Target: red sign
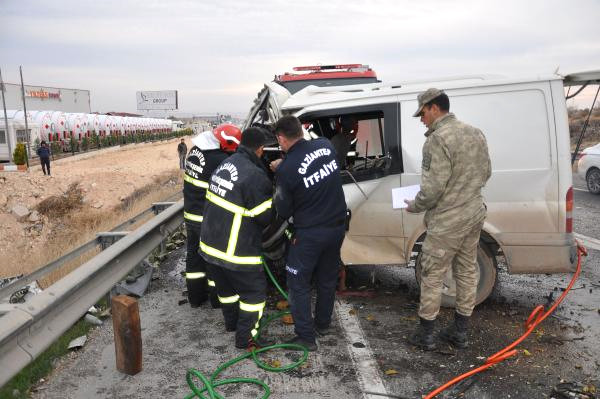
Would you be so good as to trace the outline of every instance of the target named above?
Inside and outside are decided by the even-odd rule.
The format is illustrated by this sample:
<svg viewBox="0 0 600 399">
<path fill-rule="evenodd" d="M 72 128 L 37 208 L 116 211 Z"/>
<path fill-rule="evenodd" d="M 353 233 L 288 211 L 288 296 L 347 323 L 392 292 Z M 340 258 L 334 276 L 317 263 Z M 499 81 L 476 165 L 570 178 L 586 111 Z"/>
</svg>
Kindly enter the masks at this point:
<svg viewBox="0 0 600 399">
<path fill-rule="evenodd" d="M 61 95 L 60 91 L 58 92 L 48 92 L 42 89 L 38 90 L 29 90 L 26 92 L 26 96 L 29 97 L 45 99 L 60 99 Z"/>
</svg>

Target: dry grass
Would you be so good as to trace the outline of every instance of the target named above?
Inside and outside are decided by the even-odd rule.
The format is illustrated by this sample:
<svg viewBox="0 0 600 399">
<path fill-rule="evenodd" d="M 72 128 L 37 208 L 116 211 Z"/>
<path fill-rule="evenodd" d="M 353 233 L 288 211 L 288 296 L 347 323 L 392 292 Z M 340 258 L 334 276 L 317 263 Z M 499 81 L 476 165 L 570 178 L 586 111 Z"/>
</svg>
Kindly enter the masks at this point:
<svg viewBox="0 0 600 399">
<path fill-rule="evenodd" d="M 33 248 L 29 251 L 16 251 L 8 256 L 2 266 L 3 272 L 8 276 L 23 273 L 27 274 L 45 265 L 94 238 L 98 232 L 107 231 L 138 214 L 150 207 L 152 203 L 162 201 L 176 194 L 181 192 L 182 184 L 181 174 L 179 170 L 158 176 L 153 183 L 138 189 L 113 209 L 98 210 L 90 207 L 84 207 L 74 210 L 70 207 L 70 212 L 61 218 L 53 218 L 48 222 L 52 224 L 52 237 L 43 244 L 43 248 Z M 39 282 L 42 287 L 46 287 L 58 280 L 94 256 L 99 251 L 89 253 L 64 265 Z M 76 195 L 77 187 L 69 187 L 65 195 L 71 192 L 72 205 L 77 203 Z M 150 214 L 131 226 L 132 231 L 155 215 Z M 52 213 L 56 214 L 56 209 L 47 204 L 42 208 L 37 207 L 40 213 L 47 209 L 53 209 Z M 59 196 L 61 201 L 65 200 L 63 196 Z"/>
<path fill-rule="evenodd" d="M 71 183 L 64 194 L 51 196 L 41 201 L 36 208 L 40 213 L 53 219 L 59 218 L 74 210 L 81 208 L 84 203 L 84 194 L 79 182 Z"/>
</svg>

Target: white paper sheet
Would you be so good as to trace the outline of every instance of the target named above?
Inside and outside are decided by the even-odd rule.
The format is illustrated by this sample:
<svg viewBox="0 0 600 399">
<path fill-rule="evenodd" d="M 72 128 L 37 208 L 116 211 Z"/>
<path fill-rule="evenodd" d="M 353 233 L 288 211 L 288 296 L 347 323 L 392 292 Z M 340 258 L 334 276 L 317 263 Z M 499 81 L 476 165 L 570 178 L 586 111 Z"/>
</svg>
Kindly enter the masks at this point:
<svg viewBox="0 0 600 399">
<path fill-rule="evenodd" d="M 408 207 L 404 200 L 413 200 L 416 196 L 420 189 L 420 185 L 412 185 L 410 186 L 401 187 L 392 189 L 392 195 L 393 209 L 402 209 Z"/>
</svg>

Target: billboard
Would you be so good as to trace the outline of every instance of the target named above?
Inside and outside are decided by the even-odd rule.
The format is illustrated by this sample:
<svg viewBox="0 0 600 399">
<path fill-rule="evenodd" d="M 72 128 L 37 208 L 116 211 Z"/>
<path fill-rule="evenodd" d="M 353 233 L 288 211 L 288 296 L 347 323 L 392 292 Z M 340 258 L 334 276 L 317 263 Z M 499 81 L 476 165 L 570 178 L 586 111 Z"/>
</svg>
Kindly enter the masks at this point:
<svg viewBox="0 0 600 399">
<path fill-rule="evenodd" d="M 140 91 L 136 92 L 137 104 L 137 110 L 173 110 L 178 109 L 178 95 L 177 90 L 170 90 L 166 91 Z"/>
</svg>

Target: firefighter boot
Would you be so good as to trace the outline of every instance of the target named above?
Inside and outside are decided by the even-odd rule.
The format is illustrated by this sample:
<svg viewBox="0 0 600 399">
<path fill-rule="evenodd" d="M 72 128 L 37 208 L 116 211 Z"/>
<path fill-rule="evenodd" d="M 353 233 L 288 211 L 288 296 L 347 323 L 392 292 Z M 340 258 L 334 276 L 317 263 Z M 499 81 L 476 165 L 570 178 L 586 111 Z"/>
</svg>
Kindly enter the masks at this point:
<svg viewBox="0 0 600 399">
<path fill-rule="evenodd" d="M 224 318 L 225 326 L 226 331 L 231 332 L 236 331 L 237 327 L 238 319 L 238 302 L 234 303 L 221 303 L 221 310 L 223 314 Z"/>
<path fill-rule="evenodd" d="M 256 350 L 270 346 L 275 344 L 275 342 L 271 340 L 264 338 L 260 337 L 256 338 L 248 338 L 247 341 L 239 340 L 239 342 L 236 336 L 235 348 L 242 349 L 250 351 Z"/>
<path fill-rule="evenodd" d="M 411 344 L 428 351 L 435 349 L 435 343 L 433 335 L 433 331 L 435 323 L 435 319 L 433 320 L 427 320 L 420 317 L 420 322 L 419 326 L 413 335 L 409 337 L 408 341 Z"/>
<path fill-rule="evenodd" d="M 221 304 L 218 298 L 217 292 L 215 288 L 209 290 L 209 296 L 212 309 L 216 309 L 221 308 Z"/>
<path fill-rule="evenodd" d="M 462 349 L 466 348 L 468 345 L 467 334 L 468 330 L 469 318 L 468 316 L 464 316 L 456 312 L 455 311 L 454 323 L 451 325 L 443 329 L 440 333 L 440 338 L 444 341 L 450 343 L 457 348 Z"/>
<path fill-rule="evenodd" d="M 206 282 L 204 278 L 200 278 L 194 279 L 186 278 L 186 283 L 188 295 L 188 300 L 192 308 L 196 308 L 203 304 L 208 299 L 208 295 L 206 291 Z"/>
</svg>

